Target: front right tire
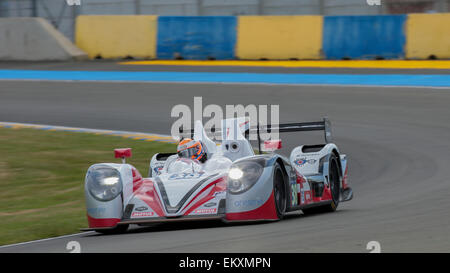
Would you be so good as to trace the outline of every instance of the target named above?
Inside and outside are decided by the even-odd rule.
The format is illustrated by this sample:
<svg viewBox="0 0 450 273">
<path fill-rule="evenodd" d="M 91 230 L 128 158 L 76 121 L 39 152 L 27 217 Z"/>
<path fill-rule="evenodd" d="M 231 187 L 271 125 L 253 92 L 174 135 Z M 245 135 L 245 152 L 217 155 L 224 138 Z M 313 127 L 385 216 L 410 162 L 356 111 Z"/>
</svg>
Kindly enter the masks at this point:
<svg viewBox="0 0 450 273">
<path fill-rule="evenodd" d="M 329 184 L 332 199 L 330 204 L 314 207 L 302 210 L 304 214 L 308 215 L 312 214 L 328 212 L 335 212 L 339 204 L 340 186 L 340 180 L 338 160 L 336 156 L 332 153 L 329 160 L 329 176 L 330 186 Z"/>
<path fill-rule="evenodd" d="M 282 219 L 285 213 L 287 205 L 286 190 L 283 171 L 280 165 L 278 163 L 275 165 L 274 172 L 273 191 L 275 204 L 275 208 L 277 215 L 278 220 Z"/>
</svg>

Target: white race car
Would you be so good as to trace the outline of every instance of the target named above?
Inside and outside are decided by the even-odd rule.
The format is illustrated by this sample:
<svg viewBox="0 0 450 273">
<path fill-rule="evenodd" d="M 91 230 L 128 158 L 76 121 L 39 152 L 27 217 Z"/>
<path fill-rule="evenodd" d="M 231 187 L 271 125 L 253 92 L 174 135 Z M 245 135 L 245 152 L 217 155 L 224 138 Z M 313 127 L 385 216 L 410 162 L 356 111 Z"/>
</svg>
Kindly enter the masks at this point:
<svg viewBox="0 0 450 273">
<path fill-rule="evenodd" d="M 280 140 L 260 142 L 260 128 L 250 128 L 249 123 L 240 118 L 223 120 L 221 129 L 222 139 L 220 143 L 213 142 L 206 134 L 201 121 L 196 121 L 193 132 L 193 139 L 200 141 L 207 146 L 208 159 L 204 164 L 192 159 L 179 158 L 177 154 L 155 154 L 151 160 L 149 178 L 143 178 L 137 169 L 131 165 L 125 163 L 125 158 L 131 156 L 131 149 L 115 149 L 116 157 L 124 159 L 122 164 L 108 163 L 95 164 L 88 169 L 85 181 L 85 195 L 89 228 L 82 230 L 95 230 L 102 233 L 114 233 L 127 231 L 129 224 L 145 225 L 150 223 L 195 220 L 220 219 L 226 222 L 243 221 L 280 220 L 287 212 L 301 210 L 305 213 L 314 213 L 328 211 L 335 211 L 340 202 L 351 200 L 354 195 L 347 182 L 347 159 L 331 141 L 331 129 L 328 119 L 318 122 L 281 124 L 277 126 L 268 125 L 265 129 L 286 132 L 324 130 L 326 144 L 299 146 L 293 149 L 289 158 L 272 152 L 282 147 Z M 249 132 L 257 132 L 259 153 L 255 154 L 253 147 L 247 137 Z M 271 152 L 262 154 L 262 150 Z"/>
</svg>

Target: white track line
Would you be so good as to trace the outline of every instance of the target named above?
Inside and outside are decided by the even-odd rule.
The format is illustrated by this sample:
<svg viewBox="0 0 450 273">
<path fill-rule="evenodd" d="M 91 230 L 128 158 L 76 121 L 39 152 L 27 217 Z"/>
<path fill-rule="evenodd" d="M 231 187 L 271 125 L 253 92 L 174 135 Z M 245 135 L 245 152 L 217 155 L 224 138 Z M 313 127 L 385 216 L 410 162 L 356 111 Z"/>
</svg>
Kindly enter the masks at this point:
<svg viewBox="0 0 450 273">
<path fill-rule="evenodd" d="M 9 128 L 22 128 L 42 130 L 60 131 L 64 132 L 85 133 L 92 133 L 102 135 L 106 135 L 117 136 L 127 138 L 144 140 L 149 141 L 153 141 L 169 143 L 176 143 L 175 139 L 168 135 L 156 134 L 136 132 L 124 131 L 108 130 L 104 130 L 84 128 L 75 127 L 57 126 L 48 125 L 40 124 L 18 123 L 12 122 L 0 122 L 0 127 Z"/>
<path fill-rule="evenodd" d="M 165 137 L 170 137 L 170 135 L 159 134 L 139 132 L 128 131 L 112 130 L 100 129 L 96 129 L 76 127 L 60 126 L 44 124 L 21 123 L 17 122 L 4 122 L 0 121 L 0 125 L 3 125 L 16 126 L 14 125 L 28 127 L 34 129 L 39 129 L 47 127 L 47 128 L 51 128 L 55 130 L 60 130 L 77 132 L 96 133 L 106 133 L 110 134 L 114 133 L 127 134 L 132 134 L 145 135 Z"/>
<path fill-rule="evenodd" d="M 43 242 L 51 240 L 66 238 L 76 236 L 85 235 L 93 233 L 95 233 L 95 231 L 86 231 L 88 232 L 76 233 L 77 234 L 63 235 L 61 236 L 48 238 L 36 240 L 24 242 L 13 244 L 8 245 L 0 246 L 0 249 L 11 247 L 19 246 L 34 243 Z"/>
</svg>

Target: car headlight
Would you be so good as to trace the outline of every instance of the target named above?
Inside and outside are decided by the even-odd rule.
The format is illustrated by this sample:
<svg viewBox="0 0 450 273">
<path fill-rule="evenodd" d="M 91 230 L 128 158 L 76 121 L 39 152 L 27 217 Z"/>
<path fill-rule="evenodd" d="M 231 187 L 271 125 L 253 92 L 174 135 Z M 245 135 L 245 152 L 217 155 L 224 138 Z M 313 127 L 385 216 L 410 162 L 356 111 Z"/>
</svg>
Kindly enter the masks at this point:
<svg viewBox="0 0 450 273">
<path fill-rule="evenodd" d="M 233 164 L 228 173 L 228 189 L 231 194 L 239 194 L 244 192 L 251 188 L 257 181 L 263 172 L 264 166 L 258 162 L 252 161 L 244 161 L 240 162 Z"/>
<path fill-rule="evenodd" d="M 98 166 L 100 167 L 95 167 L 89 170 L 87 176 L 87 187 L 90 194 L 96 199 L 100 201 L 108 201 L 112 200 L 118 196 L 122 191 L 122 183 L 121 179 L 120 174 L 117 170 L 112 168 L 103 166 Z"/>
</svg>

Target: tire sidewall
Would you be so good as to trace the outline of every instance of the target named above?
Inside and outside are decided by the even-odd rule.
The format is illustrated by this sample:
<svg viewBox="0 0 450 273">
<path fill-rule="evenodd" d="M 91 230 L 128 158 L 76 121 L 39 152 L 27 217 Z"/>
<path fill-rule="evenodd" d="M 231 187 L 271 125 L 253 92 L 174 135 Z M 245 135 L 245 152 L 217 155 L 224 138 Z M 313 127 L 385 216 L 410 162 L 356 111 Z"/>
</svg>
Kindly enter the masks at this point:
<svg viewBox="0 0 450 273">
<path fill-rule="evenodd" d="M 333 154 L 330 156 L 329 165 L 329 178 L 331 198 L 331 202 L 330 206 L 333 211 L 336 210 L 339 204 L 340 183 L 340 179 L 339 170 L 338 171 L 339 166 L 337 161 L 337 157 Z M 333 187 L 335 192 L 336 190 L 337 192 L 337 198 L 335 198 L 335 193 L 333 193 Z M 333 179 L 332 181 L 331 179 L 331 175 L 334 170 Z M 333 182 L 334 186 L 332 187 L 331 185 Z M 335 170 L 332 169 L 334 168 Z"/>
<path fill-rule="evenodd" d="M 285 179 L 283 171 L 280 165 L 277 163 L 274 168 L 273 179 L 273 194 L 275 206 L 275 210 L 277 214 L 278 219 L 280 220 L 282 219 L 287 208 L 287 198 L 286 187 L 284 179 Z M 281 195 L 283 206 L 283 208 L 279 208 L 279 204 L 278 204 L 276 196 L 277 192 L 276 191 L 277 183 L 281 183 L 280 187 L 281 191 Z M 278 171 L 281 175 L 281 180 L 277 178 Z"/>
</svg>

